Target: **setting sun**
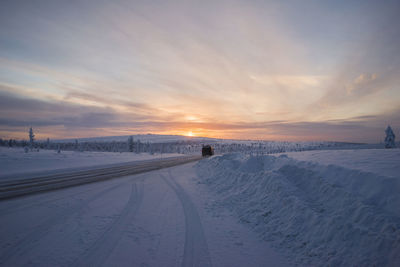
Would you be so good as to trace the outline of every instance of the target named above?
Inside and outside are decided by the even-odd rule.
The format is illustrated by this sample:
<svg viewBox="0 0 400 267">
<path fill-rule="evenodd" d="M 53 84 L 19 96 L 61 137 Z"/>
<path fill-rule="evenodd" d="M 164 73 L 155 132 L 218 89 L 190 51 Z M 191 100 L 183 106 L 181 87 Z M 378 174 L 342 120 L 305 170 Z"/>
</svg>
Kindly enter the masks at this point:
<svg viewBox="0 0 400 267">
<path fill-rule="evenodd" d="M 219 138 L 285 141 L 326 140 L 361 142 L 381 142 L 383 128 L 389 124 L 395 129 L 400 127 L 398 116 L 400 109 L 399 71 L 400 67 L 399 38 L 399 1 L 345 1 L 293 1 L 283 4 L 279 0 L 259 1 L 250 0 L 226 1 L 160 1 L 155 4 L 133 0 L 99 1 L 44 1 L 28 1 L 2 0 L 0 12 L 0 139 L 25 139 L 28 127 L 40 128 L 36 137 L 40 139 L 80 138 L 98 136 L 114 136 L 149 133 Z"/>
</svg>

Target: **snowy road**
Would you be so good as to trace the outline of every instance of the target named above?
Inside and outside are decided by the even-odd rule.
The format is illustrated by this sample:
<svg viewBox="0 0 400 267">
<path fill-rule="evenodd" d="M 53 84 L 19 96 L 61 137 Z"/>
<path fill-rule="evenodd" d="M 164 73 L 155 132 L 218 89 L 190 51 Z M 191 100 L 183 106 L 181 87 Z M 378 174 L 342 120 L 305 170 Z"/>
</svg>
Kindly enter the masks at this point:
<svg viewBox="0 0 400 267">
<path fill-rule="evenodd" d="M 286 266 L 285 260 L 271 249 L 266 242 L 260 241 L 250 229 L 239 223 L 236 218 L 222 208 L 217 209 L 212 206 L 212 197 L 203 185 L 196 183 L 194 167 L 195 162 L 183 165 L 120 178 L 12 199 L 0 201 L 0 265 L 5 266 L 173 266 Z"/>
<path fill-rule="evenodd" d="M 184 157 L 175 157 L 163 159 L 156 159 L 124 163 L 113 166 L 92 169 L 79 171 L 72 171 L 42 175 L 25 179 L 4 179 L 0 183 L 0 199 L 6 199 L 39 192 L 48 191 L 73 186 L 115 178 L 159 169 L 178 165 L 194 161 L 201 159 L 201 156 L 188 156 Z M 23 174 L 18 175 L 23 177 Z"/>
</svg>

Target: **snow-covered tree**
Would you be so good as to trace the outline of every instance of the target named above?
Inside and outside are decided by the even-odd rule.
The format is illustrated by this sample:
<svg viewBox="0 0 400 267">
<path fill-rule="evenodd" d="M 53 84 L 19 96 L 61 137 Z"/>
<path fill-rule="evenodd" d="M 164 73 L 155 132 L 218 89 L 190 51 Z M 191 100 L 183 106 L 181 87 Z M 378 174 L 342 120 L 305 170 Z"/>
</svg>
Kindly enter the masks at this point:
<svg viewBox="0 0 400 267">
<path fill-rule="evenodd" d="M 390 126 L 388 126 L 385 131 L 386 135 L 385 140 L 385 148 L 394 148 L 395 146 L 395 135 L 392 130 Z"/>
<path fill-rule="evenodd" d="M 139 139 L 138 139 L 136 143 L 136 153 L 140 153 L 141 151 L 141 143 Z"/>
<path fill-rule="evenodd" d="M 34 135 L 32 127 L 30 127 L 29 132 L 29 141 L 31 149 L 33 148 L 34 143 L 35 139 L 35 135 Z"/>
<path fill-rule="evenodd" d="M 133 152 L 134 148 L 133 138 L 131 135 L 128 139 L 127 146 L 128 144 L 128 150 L 129 152 Z"/>
<path fill-rule="evenodd" d="M 75 151 L 78 151 L 79 146 L 78 139 L 75 139 L 75 143 L 74 148 Z"/>
</svg>

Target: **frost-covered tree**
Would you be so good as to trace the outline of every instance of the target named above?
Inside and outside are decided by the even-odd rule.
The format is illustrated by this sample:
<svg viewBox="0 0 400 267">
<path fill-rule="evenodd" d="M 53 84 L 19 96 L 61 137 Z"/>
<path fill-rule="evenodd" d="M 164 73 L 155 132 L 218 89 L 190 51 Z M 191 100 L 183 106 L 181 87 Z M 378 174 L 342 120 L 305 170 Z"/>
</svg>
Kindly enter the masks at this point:
<svg viewBox="0 0 400 267">
<path fill-rule="evenodd" d="M 138 139 L 136 143 L 136 153 L 140 153 L 141 151 L 141 143 L 139 139 Z"/>
<path fill-rule="evenodd" d="M 133 138 L 131 135 L 128 139 L 127 146 L 128 144 L 128 150 L 129 152 L 133 152 L 134 150 L 134 145 Z"/>
<path fill-rule="evenodd" d="M 162 142 L 160 145 L 160 154 L 162 155 L 164 152 L 164 145 Z"/>
<path fill-rule="evenodd" d="M 78 139 L 75 139 L 75 141 L 74 150 L 77 151 L 79 150 L 79 144 Z"/>
<path fill-rule="evenodd" d="M 386 135 L 385 140 L 385 148 L 394 148 L 395 146 L 395 133 L 394 135 L 393 131 L 390 126 L 388 126 L 385 131 Z"/>
<path fill-rule="evenodd" d="M 32 127 L 30 127 L 29 132 L 29 141 L 31 149 L 33 148 L 34 143 L 35 139 L 35 135 L 34 135 Z"/>
</svg>

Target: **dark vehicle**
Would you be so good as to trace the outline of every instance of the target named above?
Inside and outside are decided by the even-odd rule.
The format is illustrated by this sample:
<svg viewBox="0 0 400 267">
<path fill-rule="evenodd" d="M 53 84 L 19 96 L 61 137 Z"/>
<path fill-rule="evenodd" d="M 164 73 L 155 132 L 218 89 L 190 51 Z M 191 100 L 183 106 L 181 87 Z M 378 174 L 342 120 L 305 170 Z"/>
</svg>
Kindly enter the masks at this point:
<svg viewBox="0 0 400 267">
<path fill-rule="evenodd" d="M 202 156 L 205 157 L 214 155 L 214 150 L 210 145 L 206 145 L 202 147 Z"/>
</svg>

